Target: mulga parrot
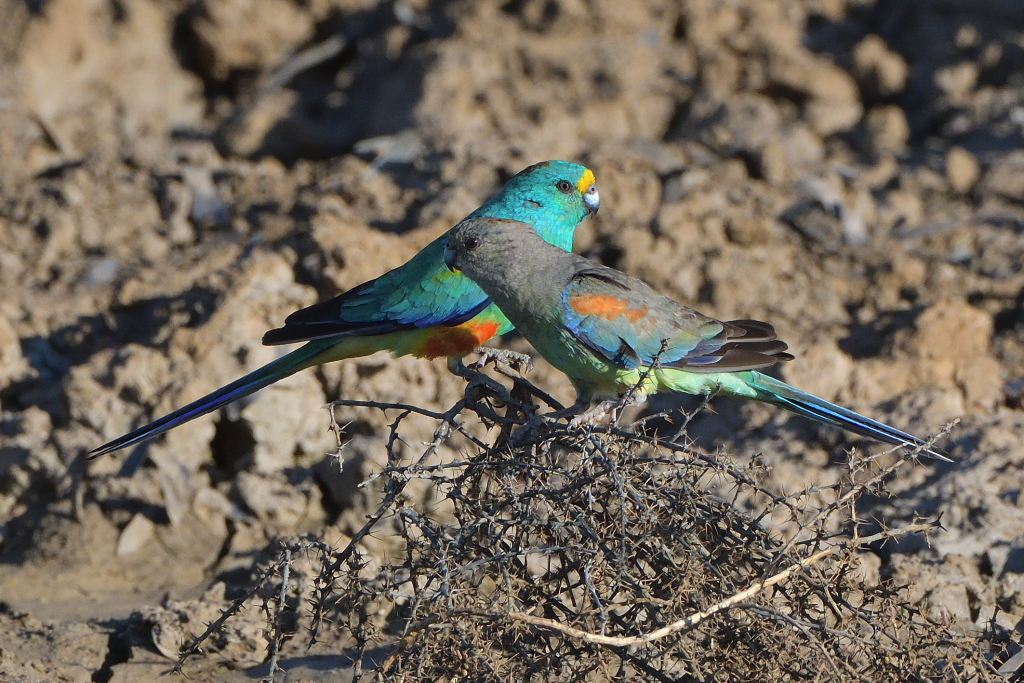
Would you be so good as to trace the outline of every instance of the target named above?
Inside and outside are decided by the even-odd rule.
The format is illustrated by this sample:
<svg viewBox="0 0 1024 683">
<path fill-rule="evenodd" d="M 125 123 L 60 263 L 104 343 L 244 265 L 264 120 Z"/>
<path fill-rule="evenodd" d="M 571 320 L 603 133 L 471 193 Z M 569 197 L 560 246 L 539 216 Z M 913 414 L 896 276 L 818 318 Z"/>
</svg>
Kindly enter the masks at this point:
<svg viewBox="0 0 1024 683">
<path fill-rule="evenodd" d="M 715 393 L 770 403 L 807 417 L 877 441 L 923 449 L 929 456 L 948 461 L 944 454 L 921 439 L 831 403 L 757 371 L 793 358 L 770 324 L 753 320 L 718 321 L 669 299 L 637 279 L 551 245 L 514 219 L 481 216 L 467 219 L 447 233 L 444 259 L 448 267 L 476 282 L 519 331 L 546 360 L 569 377 L 577 392 L 577 403 L 558 417 L 573 415 L 576 426 L 600 420 L 622 404 L 625 396 L 640 401 L 659 390 L 704 395 Z M 593 400 L 605 399 L 597 408 L 586 411 Z"/>
<path fill-rule="evenodd" d="M 389 349 L 395 356 L 410 355 L 426 358 L 446 357 L 453 372 L 461 366 L 461 359 L 492 337 L 509 332 L 514 327 L 482 290 L 469 279 L 448 269 L 443 260 L 446 238 L 443 234 L 403 265 L 334 298 L 289 314 L 283 327 L 268 331 L 262 339 L 265 346 L 305 342 L 303 346 L 219 389 L 175 411 L 93 450 L 89 457 L 95 457 L 150 439 L 179 425 L 231 403 L 308 367 Z M 484 217 L 513 220 L 514 224 L 561 250 L 571 250 L 574 231 L 582 220 L 598 211 L 599 195 L 593 172 L 579 164 L 556 160 L 531 165 L 509 180 L 496 195 L 473 212 L 466 220 Z"/>
</svg>

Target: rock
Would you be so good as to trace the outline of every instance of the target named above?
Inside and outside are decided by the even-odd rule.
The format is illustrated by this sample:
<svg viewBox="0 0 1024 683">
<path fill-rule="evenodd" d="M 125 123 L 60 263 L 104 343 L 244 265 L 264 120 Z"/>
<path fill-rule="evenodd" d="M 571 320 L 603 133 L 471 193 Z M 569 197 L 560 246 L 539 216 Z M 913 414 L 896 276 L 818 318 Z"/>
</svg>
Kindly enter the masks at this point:
<svg viewBox="0 0 1024 683">
<path fill-rule="evenodd" d="M 167 354 L 151 347 L 130 343 L 121 348 L 97 353 L 85 364 L 74 367 L 64 380 L 65 393 L 76 398 L 72 403 L 72 416 L 79 422 L 93 429 L 101 439 L 114 438 L 141 424 L 147 417 L 141 407 L 156 404 L 171 382 L 172 364 Z"/>
<path fill-rule="evenodd" d="M 865 37 L 854 49 L 853 55 L 854 63 L 854 72 L 864 89 L 874 96 L 888 97 L 902 92 L 906 84 L 908 72 L 907 63 L 901 55 L 890 50 L 880 36 L 872 34 Z"/>
<path fill-rule="evenodd" d="M 824 146 L 820 138 L 805 125 L 798 123 L 787 130 L 782 139 L 769 141 L 761 151 L 761 171 L 767 182 L 779 184 L 789 182 L 813 169 L 819 167 L 825 156 Z"/>
<path fill-rule="evenodd" d="M 8 606 L 0 618 L 0 679 L 20 683 L 91 683 L 97 671 L 102 670 L 110 650 L 109 643 L 110 635 L 96 625 L 66 620 L 41 620 Z"/>
<path fill-rule="evenodd" d="M 894 104 L 873 108 L 867 115 L 865 125 L 871 137 L 872 145 L 876 151 L 898 154 L 904 151 L 910 134 L 910 128 L 903 110 Z"/>
<path fill-rule="evenodd" d="M 1006 399 L 1006 404 L 1010 407 L 1018 410 L 1024 408 L 1024 378 L 1020 377 L 1016 377 L 1005 382 L 1004 387 L 1004 392 Z"/>
<path fill-rule="evenodd" d="M 885 199 L 885 204 L 880 212 L 882 216 L 882 223 L 888 225 L 895 225 L 899 224 L 906 228 L 910 228 L 921 225 L 924 221 L 926 216 L 926 209 L 924 199 L 918 187 L 911 183 L 906 183 L 899 188 L 888 193 Z"/>
<path fill-rule="evenodd" d="M 153 402 L 166 388 L 172 382 L 172 362 L 166 353 L 154 348 L 135 343 L 128 343 L 114 354 L 109 367 L 113 378 L 113 390 L 117 395 L 130 397 L 136 401 L 146 403 Z"/>
<path fill-rule="evenodd" d="M 95 263 L 86 271 L 81 280 L 83 285 L 88 288 L 99 289 L 107 286 L 113 283 L 116 279 L 120 270 L 119 262 L 113 258 L 103 258 Z"/>
<path fill-rule="evenodd" d="M 619 224 L 646 225 L 652 221 L 657 213 L 662 195 L 662 185 L 656 173 L 646 164 L 634 157 L 613 159 L 601 159 L 592 164 L 602 193 L 602 215 L 605 215 L 605 203 L 608 209 L 608 220 Z"/>
<path fill-rule="evenodd" d="M 447 372 L 443 362 L 430 362 L 409 356 L 394 358 L 382 352 L 366 357 L 326 365 L 321 368 L 329 396 L 385 402 L 401 402 L 419 406 L 448 407 L 461 396 L 465 383 Z M 339 424 L 353 423 L 357 427 L 355 434 L 388 434 L 388 425 L 393 421 L 394 415 L 380 411 L 361 408 L 339 407 L 334 410 Z M 419 418 L 413 414 L 403 424 L 403 437 L 410 442 L 431 440 L 436 425 L 432 420 Z"/>
<path fill-rule="evenodd" d="M 977 593 L 984 584 L 975 559 L 958 554 L 947 554 L 942 564 L 921 561 L 918 557 L 896 554 L 890 560 L 892 577 L 903 583 L 913 577 L 909 598 L 913 600 L 923 600 L 929 608 L 928 612 L 931 617 L 945 620 L 954 619 L 963 627 L 972 623 L 971 612 L 972 601 L 977 601 Z"/>
<path fill-rule="evenodd" d="M 952 189 L 959 194 L 966 194 L 972 189 L 979 179 L 981 171 L 979 162 L 975 156 L 963 148 L 955 145 L 948 152 L 946 158 L 946 175 Z"/>
<path fill-rule="evenodd" d="M 967 97 L 975 87 L 979 74 L 979 67 L 974 62 L 962 62 L 962 63 L 940 69 L 935 73 L 935 83 L 954 104 L 961 104 L 966 101 Z"/>
<path fill-rule="evenodd" d="M 987 634 L 997 634 L 1002 637 L 1007 637 L 1013 634 L 1021 621 L 1021 617 L 1015 614 L 1007 614 L 999 605 L 985 604 L 978 609 L 978 615 L 974 623 L 973 634 L 977 637 L 981 637 Z"/>
<path fill-rule="evenodd" d="M 38 19 L 30 23 L 21 44 L 26 47 L 19 58 L 28 107 L 54 131 L 65 158 L 94 150 L 106 154 L 119 149 L 123 141 L 138 136 L 159 138 L 175 125 L 198 122 L 203 116 L 202 81 L 181 67 L 167 36 L 173 21 L 158 3 L 134 1 L 119 3 L 120 13 L 104 0 L 56 0 L 48 3 Z"/>
<path fill-rule="evenodd" d="M 240 114 L 236 122 L 225 131 L 225 138 L 233 153 L 242 156 L 250 156 L 260 152 L 272 131 L 284 121 L 288 121 L 290 113 L 294 112 L 299 98 L 296 92 L 286 89 L 281 89 L 264 95 Z"/>
<path fill-rule="evenodd" d="M 779 217 L 806 238 L 825 244 L 832 248 L 838 247 L 841 239 L 846 239 L 846 231 L 844 225 L 849 219 L 851 213 L 842 192 L 838 178 L 824 178 L 804 176 L 797 181 L 794 188 L 801 196 L 801 200 L 791 205 Z"/>
<path fill-rule="evenodd" d="M 161 489 L 165 510 L 173 526 L 177 527 L 185 517 L 191 507 L 193 498 L 198 486 L 197 479 L 188 463 L 174 458 L 173 451 L 165 445 L 155 445 L 148 454 L 149 460 L 157 465 L 157 479 Z"/>
<path fill-rule="evenodd" d="M 726 226 L 727 235 L 732 242 L 744 245 L 755 245 L 768 243 L 772 236 L 772 225 L 769 219 L 757 216 L 736 216 L 729 219 Z"/>
<path fill-rule="evenodd" d="M 222 0 L 218 2 L 204 3 L 192 19 L 192 28 L 204 51 L 206 72 L 216 80 L 226 80 L 233 70 L 256 70 L 275 65 L 297 46 L 313 36 L 313 15 L 304 11 L 299 4 L 286 0 Z"/>
<path fill-rule="evenodd" d="M 673 173 L 684 171 L 688 165 L 688 159 L 684 148 L 677 144 L 640 139 L 633 142 L 630 146 L 632 151 L 645 157 L 650 163 L 659 176 L 663 176 Z"/>
<path fill-rule="evenodd" d="M 809 99 L 804 108 L 807 121 L 815 133 L 823 137 L 850 129 L 859 121 L 863 113 L 860 97 L 856 84 L 851 76 L 829 60 L 813 56 L 794 59 L 781 59 L 773 61 L 770 68 L 769 78 L 780 85 L 808 94 Z"/>
<path fill-rule="evenodd" d="M 18 412 L 0 412 L 0 492 L 0 520 L 8 520 L 8 515 L 19 499 L 33 484 L 33 480 L 44 480 L 56 488 L 66 472 L 66 466 L 61 460 L 56 449 L 48 440 L 53 429 L 50 415 L 38 407 L 33 406 Z"/>
<path fill-rule="evenodd" d="M 226 519 L 218 515 L 208 514 L 202 517 L 195 515 L 190 508 L 177 525 L 157 525 L 155 529 L 159 545 L 162 550 L 193 571 L 198 573 L 212 566 L 218 559 L 230 535 Z"/>
<path fill-rule="evenodd" d="M 345 291 L 403 264 L 417 252 L 408 241 L 397 236 L 372 229 L 363 222 L 355 210 L 338 197 L 327 194 L 319 201 L 316 213 L 311 220 L 312 227 L 311 236 L 324 260 L 322 275 L 331 281 L 339 291 Z"/>
<path fill-rule="evenodd" d="M 314 472 L 325 491 L 331 504 L 338 510 L 348 509 L 355 504 L 360 493 L 359 486 L 372 471 L 380 471 L 387 463 L 387 438 L 356 435 L 345 444 L 341 454 L 343 459 L 341 463 L 332 455 L 327 456 L 314 466 Z"/>
<path fill-rule="evenodd" d="M 991 166 L 984 176 L 979 187 L 982 192 L 999 195 L 1013 201 L 1020 201 L 1024 196 L 1024 150 L 1014 150 L 1004 156 Z"/>
<path fill-rule="evenodd" d="M 953 384 L 961 390 L 968 406 L 990 410 L 1002 399 L 1002 380 L 998 361 L 990 353 L 990 341 L 993 329 L 992 314 L 961 301 L 946 300 L 929 307 L 917 320 L 916 329 L 910 348 L 916 359 L 920 375 L 926 380 L 948 385 Z"/>
<path fill-rule="evenodd" d="M 310 503 L 308 495 L 289 482 L 281 475 L 264 475 L 247 472 L 242 472 L 235 478 L 234 489 L 237 495 L 251 512 L 266 526 L 279 533 L 295 531 L 305 516 L 309 513 Z"/>
<path fill-rule="evenodd" d="M 778 109 L 773 100 L 765 96 L 750 94 L 738 94 L 726 104 L 720 125 L 722 129 L 722 140 L 729 148 L 753 152 L 759 150 L 771 141 L 782 138 L 782 118 Z"/>
<path fill-rule="evenodd" d="M 214 183 L 211 170 L 207 168 L 193 167 L 187 167 L 182 172 L 183 178 L 191 193 L 191 199 L 189 215 L 190 220 L 198 227 L 210 225 L 221 227 L 226 226 L 230 221 L 231 216 L 229 208 L 220 196 Z"/>
<path fill-rule="evenodd" d="M 421 136 L 413 129 L 409 129 L 396 134 L 379 136 L 360 140 L 353 147 L 354 153 L 361 155 L 370 155 L 374 157 L 370 168 L 375 170 L 386 164 L 409 164 L 421 156 L 426 150 Z"/>
<path fill-rule="evenodd" d="M 236 504 L 231 502 L 226 495 L 217 489 L 205 487 L 198 490 L 193 499 L 193 511 L 198 518 L 207 523 L 215 519 L 229 519 L 237 521 L 252 522 L 253 518 L 248 515 Z"/>
<path fill-rule="evenodd" d="M 880 581 L 880 570 L 882 562 L 880 557 L 873 552 L 867 551 L 856 553 L 854 560 L 853 572 L 858 581 L 868 586 L 877 586 Z"/>
<path fill-rule="evenodd" d="M 20 340 L 17 333 L 4 313 L 0 309 L 0 391 L 4 390 L 13 383 L 26 379 L 31 375 L 31 369 L 26 358 L 22 355 Z"/>
<path fill-rule="evenodd" d="M 794 174 L 792 169 L 788 152 L 788 146 L 779 139 L 768 143 L 761 151 L 759 162 L 760 172 L 766 181 L 776 185 L 784 183 L 790 180 Z"/>
<path fill-rule="evenodd" d="M 159 607 L 148 607 L 132 613 L 132 621 L 149 632 L 154 647 L 165 657 L 173 661 L 177 659 L 182 648 L 206 630 L 206 625 L 215 621 L 230 604 L 224 594 L 226 586 L 222 583 L 215 583 L 199 600 L 169 600 Z M 261 663 L 267 656 L 269 630 L 265 614 L 261 610 L 258 601 L 248 601 L 241 609 L 204 643 L 204 650 L 216 652 L 218 656 L 237 666 L 250 667 Z"/>
<path fill-rule="evenodd" d="M 260 345 L 261 336 L 267 329 L 280 323 L 288 312 L 313 302 L 314 294 L 311 289 L 294 283 L 294 271 L 281 255 L 257 250 L 247 261 L 243 271 L 234 278 L 234 285 L 204 325 L 194 329 L 180 328 L 172 339 L 171 348 L 183 365 L 181 384 L 162 396 L 154 413 L 169 412 L 271 361 L 282 353 L 282 349 Z M 285 458 L 289 463 L 299 441 L 313 448 L 309 430 L 304 425 L 314 422 L 322 414 L 319 409 L 323 402 L 316 394 L 318 388 L 309 373 L 299 373 L 286 387 L 302 387 L 302 393 L 273 394 L 273 389 L 258 394 L 247 404 L 234 406 L 235 414 L 251 407 L 253 419 L 259 420 L 261 432 L 258 441 L 268 450 L 263 453 L 276 465 L 266 465 L 270 469 L 278 469 Z M 215 414 L 198 418 L 185 428 L 169 431 L 162 446 L 168 448 L 173 460 L 182 463 L 190 472 L 195 472 L 212 457 L 210 445 L 215 433 Z M 292 395 L 296 405 L 279 407 L 283 416 L 287 416 L 287 428 L 274 430 L 274 416 L 266 408 L 286 395 Z"/>
<path fill-rule="evenodd" d="M 283 470 L 296 464 L 296 453 L 318 456 L 330 449 L 333 438 L 328 431 L 328 417 L 324 408 L 326 401 L 323 391 L 313 372 L 301 372 L 274 384 L 261 392 L 240 412 L 240 417 L 250 424 L 255 442 L 254 465 L 256 472 L 269 473 Z"/>
<path fill-rule="evenodd" d="M 105 438 L 113 438 L 130 430 L 133 425 L 133 419 L 138 413 L 137 409 L 133 410 L 123 399 L 98 380 L 97 376 L 102 377 L 113 362 L 114 352 L 107 350 L 93 355 L 88 365 L 82 365 L 72 368 L 63 382 L 63 388 L 71 409 L 71 417 L 77 421 L 86 425 Z"/>
<path fill-rule="evenodd" d="M 806 391 L 830 401 L 835 401 L 847 388 L 850 382 L 853 370 L 853 361 L 849 356 L 842 352 L 834 341 L 829 340 L 813 344 L 803 349 L 794 349 L 795 361 L 782 365 L 783 375 L 786 381 Z"/>
<path fill-rule="evenodd" d="M 155 524 L 144 515 L 136 513 L 122 531 L 117 542 L 116 555 L 122 557 L 133 554 L 141 550 L 154 534 Z"/>
</svg>

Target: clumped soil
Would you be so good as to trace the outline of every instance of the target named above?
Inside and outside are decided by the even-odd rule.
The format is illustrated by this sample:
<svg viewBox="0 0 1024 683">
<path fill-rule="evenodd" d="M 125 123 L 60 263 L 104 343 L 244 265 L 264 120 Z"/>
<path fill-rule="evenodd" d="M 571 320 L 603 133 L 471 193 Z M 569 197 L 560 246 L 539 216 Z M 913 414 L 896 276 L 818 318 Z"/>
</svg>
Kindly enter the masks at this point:
<svg viewBox="0 0 1024 683">
<path fill-rule="evenodd" d="M 169 669 L 178 647 L 251 586 L 282 536 L 311 534 L 327 547 L 343 547 L 381 502 L 382 488 L 358 483 L 387 464 L 392 413 L 340 405 L 342 471 L 325 403 L 338 398 L 401 402 L 441 411 L 456 403 L 465 387 L 438 362 L 373 356 L 301 373 L 244 403 L 196 421 L 141 450 L 85 462 L 87 450 L 273 359 L 259 338 L 294 309 L 345 290 L 398 265 L 473 209 L 523 166 L 552 157 L 583 161 L 595 171 L 602 194 L 602 212 L 577 230 L 576 251 L 624 270 L 714 316 L 772 321 L 798 358 L 778 371 L 786 381 L 924 436 L 960 418 L 943 445 L 957 462 L 903 467 L 883 494 L 860 499 L 856 517 L 878 529 L 939 517 L 943 528 L 874 545 L 867 564 L 931 620 L 1013 656 L 1024 613 L 1024 22 L 1018 0 L 642 0 L 397 1 L 351 0 L 0 0 L 0 446 L 0 679 L 23 681 L 144 681 Z M 837 484 L 850 474 L 847 451 L 878 448 L 771 408 L 717 399 L 688 423 L 688 436 L 708 452 L 721 448 L 742 463 L 759 453 L 766 488 L 779 493 Z M 191 680 L 251 680 L 267 673 L 266 603 L 255 601 L 185 667 Z M 329 679 L 350 662 L 349 641 L 328 631 L 311 650 L 297 631 L 280 653 L 293 680 Z M 403 490 L 407 505 L 450 521 L 453 511 L 429 479 L 413 479 Z M 435 436 L 436 420 L 413 414 L 390 454 L 413 458 Z M 565 402 L 573 397 L 565 379 L 540 363 L 529 379 Z M 391 547 L 384 533 L 363 538 L 360 558 L 386 564 Z M 696 400 L 659 396 L 645 411 L 696 410 Z M 468 440 L 440 443 L 437 462 L 465 457 Z"/>
</svg>

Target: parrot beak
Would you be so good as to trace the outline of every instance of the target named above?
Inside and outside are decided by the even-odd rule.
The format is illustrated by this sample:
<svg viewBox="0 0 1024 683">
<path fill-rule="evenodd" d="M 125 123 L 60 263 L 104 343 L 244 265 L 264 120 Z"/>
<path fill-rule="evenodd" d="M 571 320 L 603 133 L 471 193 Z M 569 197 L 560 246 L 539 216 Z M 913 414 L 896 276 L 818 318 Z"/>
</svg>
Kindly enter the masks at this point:
<svg viewBox="0 0 1024 683">
<path fill-rule="evenodd" d="M 456 251 L 452 248 L 450 244 L 446 244 L 444 252 L 444 261 L 448 269 L 452 272 L 460 272 L 454 265 L 456 257 Z"/>
<path fill-rule="evenodd" d="M 583 200 L 588 216 L 592 216 L 597 213 L 600 205 L 600 199 L 598 189 L 596 183 L 592 183 L 583 194 Z"/>
</svg>

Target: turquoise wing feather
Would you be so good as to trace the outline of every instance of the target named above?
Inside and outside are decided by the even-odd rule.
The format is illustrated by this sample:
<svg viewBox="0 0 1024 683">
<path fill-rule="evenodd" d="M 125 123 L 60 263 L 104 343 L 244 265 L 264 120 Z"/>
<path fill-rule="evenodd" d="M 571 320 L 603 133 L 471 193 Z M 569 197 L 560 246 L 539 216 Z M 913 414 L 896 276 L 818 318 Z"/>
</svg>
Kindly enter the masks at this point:
<svg viewBox="0 0 1024 683">
<path fill-rule="evenodd" d="M 283 327 L 268 331 L 263 338 L 264 344 L 272 345 L 351 335 L 379 335 L 411 329 L 420 329 L 434 325 L 458 325 L 472 318 L 489 305 L 489 299 L 479 287 L 467 278 L 446 268 L 443 260 L 444 236 L 432 242 L 404 265 L 332 299 L 301 309 L 288 316 Z"/>
<path fill-rule="evenodd" d="M 266 332 L 263 344 L 274 345 L 335 337 L 377 335 L 438 325 L 455 326 L 472 319 L 491 303 L 487 295 L 468 278 L 446 268 L 443 257 L 446 238 L 443 234 L 424 248 L 406 264 L 334 298 L 297 311 L 286 318 L 285 326 Z M 551 161 L 529 167 L 510 180 L 497 195 L 473 212 L 470 217 L 489 217 L 520 220 L 529 223 L 544 240 L 565 250 L 571 250 L 574 229 L 597 205 L 586 205 L 582 192 L 595 182 L 592 172 L 578 164 L 562 161 Z M 500 325 L 495 334 L 502 334 L 513 328 L 510 322 L 496 310 Z M 579 193 L 569 195 L 558 189 L 558 183 L 568 179 Z"/>
</svg>

